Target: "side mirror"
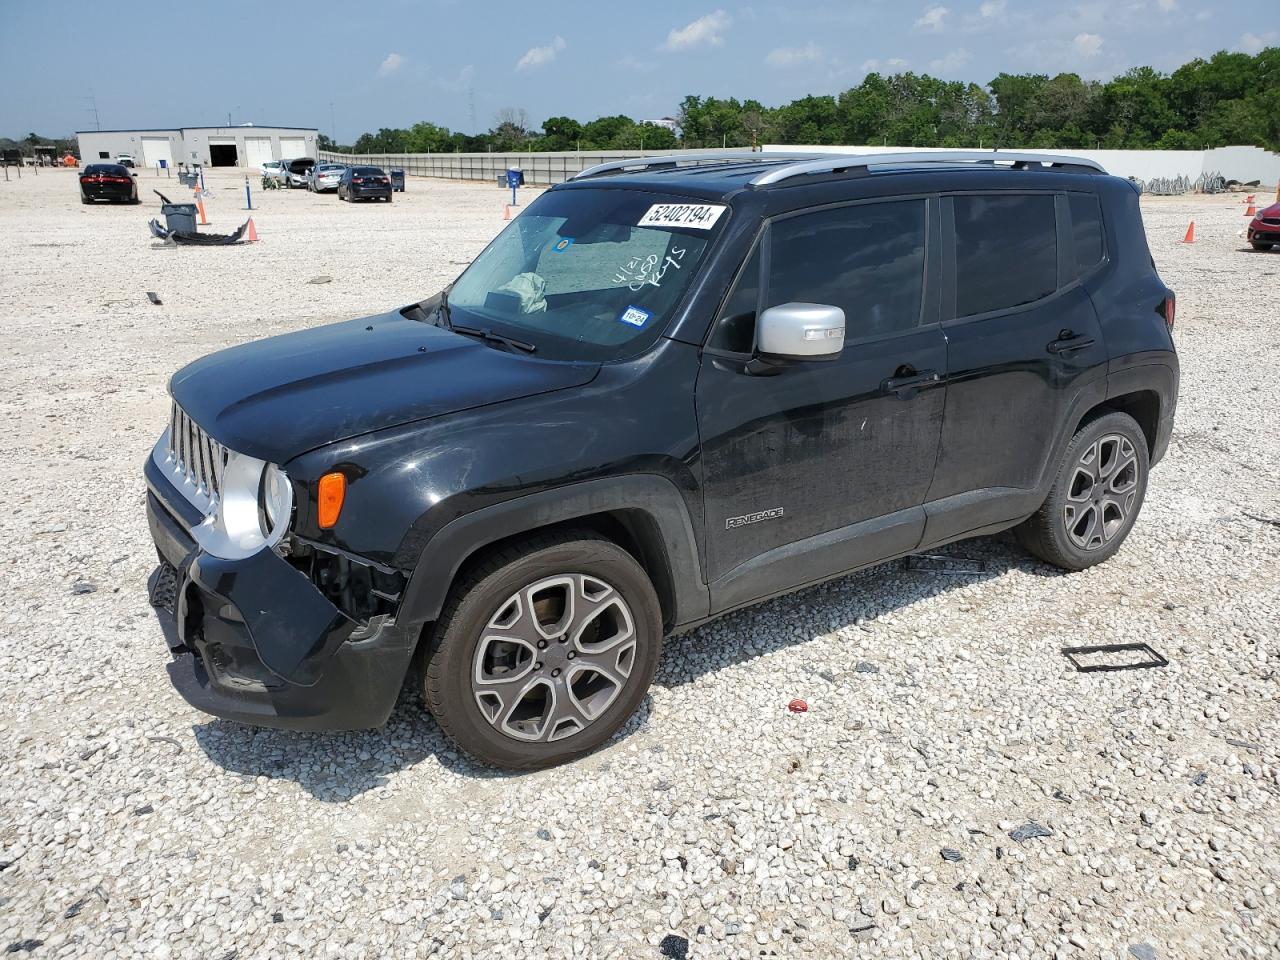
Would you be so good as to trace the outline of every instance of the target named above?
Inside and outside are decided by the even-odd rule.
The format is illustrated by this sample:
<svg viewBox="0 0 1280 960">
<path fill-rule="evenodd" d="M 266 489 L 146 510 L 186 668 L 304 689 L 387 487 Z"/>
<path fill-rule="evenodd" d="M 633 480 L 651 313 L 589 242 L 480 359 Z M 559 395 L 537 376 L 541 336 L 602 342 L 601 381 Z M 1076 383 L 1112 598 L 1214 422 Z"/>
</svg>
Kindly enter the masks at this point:
<svg viewBox="0 0 1280 960">
<path fill-rule="evenodd" d="M 757 351 L 762 360 L 827 360 L 837 358 L 843 349 L 845 332 L 845 314 L 841 308 L 829 305 L 797 302 L 790 302 L 765 309 L 759 317 L 757 335 Z"/>
</svg>

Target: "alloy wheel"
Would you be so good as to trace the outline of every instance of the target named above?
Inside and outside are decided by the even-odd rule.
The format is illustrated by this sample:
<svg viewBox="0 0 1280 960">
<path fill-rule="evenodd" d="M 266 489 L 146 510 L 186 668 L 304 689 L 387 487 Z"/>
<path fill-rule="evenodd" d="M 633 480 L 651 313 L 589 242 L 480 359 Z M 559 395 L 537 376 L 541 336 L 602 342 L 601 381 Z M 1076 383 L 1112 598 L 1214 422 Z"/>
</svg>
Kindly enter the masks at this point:
<svg viewBox="0 0 1280 960">
<path fill-rule="evenodd" d="M 636 660 L 637 636 L 631 609 L 616 588 L 598 577 L 581 574 L 562 574 L 541 579 L 510 595 L 490 618 L 475 649 L 471 690 L 482 715 L 489 724 L 505 735 L 523 741 L 557 741 L 584 731 L 610 707 L 626 687 Z"/>
<path fill-rule="evenodd" d="M 1137 498 L 1139 481 L 1139 461 L 1133 442 L 1119 434 L 1105 434 L 1088 446 L 1076 461 L 1063 508 L 1063 519 L 1068 536 L 1074 546 L 1085 551 L 1101 549 L 1125 530 Z"/>
</svg>

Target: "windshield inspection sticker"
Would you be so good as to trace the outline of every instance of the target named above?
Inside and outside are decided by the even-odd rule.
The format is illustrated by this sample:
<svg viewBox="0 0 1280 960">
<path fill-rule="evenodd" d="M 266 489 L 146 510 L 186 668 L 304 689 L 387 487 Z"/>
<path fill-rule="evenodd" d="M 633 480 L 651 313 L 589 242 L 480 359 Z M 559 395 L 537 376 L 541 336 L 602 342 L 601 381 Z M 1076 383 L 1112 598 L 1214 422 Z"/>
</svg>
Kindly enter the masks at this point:
<svg viewBox="0 0 1280 960">
<path fill-rule="evenodd" d="M 629 305 L 617 319 L 622 322 L 637 328 L 643 328 L 652 314 L 648 311 L 633 305 Z"/>
<path fill-rule="evenodd" d="M 557 253 L 562 253 L 569 249 L 574 244 L 574 238 L 564 237 L 551 246 L 552 252 Z"/>
<path fill-rule="evenodd" d="M 668 204 L 653 204 L 636 225 L 643 227 L 680 227 L 703 230 L 710 230 L 727 207 L 723 205 L 707 204 Z"/>
</svg>

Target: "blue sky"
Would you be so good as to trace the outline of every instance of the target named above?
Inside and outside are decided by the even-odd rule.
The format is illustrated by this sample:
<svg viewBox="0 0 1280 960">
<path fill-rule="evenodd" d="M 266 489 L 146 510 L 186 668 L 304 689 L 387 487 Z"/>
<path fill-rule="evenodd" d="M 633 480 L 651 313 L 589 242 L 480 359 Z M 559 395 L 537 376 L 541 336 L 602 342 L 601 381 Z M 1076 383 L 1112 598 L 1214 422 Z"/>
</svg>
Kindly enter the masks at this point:
<svg viewBox="0 0 1280 960">
<path fill-rule="evenodd" d="M 857 84 L 868 70 L 912 70 L 985 83 L 999 72 L 1074 72 L 1101 79 L 1143 63 L 1164 70 L 1222 49 L 1251 52 L 1280 43 L 1280 4 L 1275 0 L 876 0 L 868 2 L 706 3 L 651 0 L 643 4 L 542 0 L 536 3 L 489 0 L 288 0 L 282 2 L 105 2 L 101 0 L 0 0 L 0 135 L 61 134 L 94 126 L 89 97 L 94 96 L 103 129 L 246 122 L 316 127 L 346 142 L 365 130 L 428 119 L 465 132 L 488 129 L 501 108 L 524 108 L 534 125 L 561 113 L 584 120 L 616 112 L 647 120 L 674 113 L 685 94 L 754 97 L 771 106 L 807 93 L 833 93 Z"/>
</svg>

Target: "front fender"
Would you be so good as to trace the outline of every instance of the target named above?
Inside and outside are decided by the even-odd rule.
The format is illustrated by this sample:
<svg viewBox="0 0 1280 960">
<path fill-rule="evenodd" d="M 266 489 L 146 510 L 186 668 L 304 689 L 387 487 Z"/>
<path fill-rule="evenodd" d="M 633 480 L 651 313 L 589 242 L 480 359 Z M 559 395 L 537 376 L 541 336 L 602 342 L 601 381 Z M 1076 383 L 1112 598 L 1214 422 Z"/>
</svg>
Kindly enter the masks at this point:
<svg viewBox="0 0 1280 960">
<path fill-rule="evenodd" d="M 709 613 L 708 591 L 701 573 L 695 528 L 679 490 L 669 479 L 658 475 L 640 474 L 586 481 L 509 500 L 473 511 L 449 522 L 426 543 L 408 584 L 398 619 L 404 622 L 427 622 L 438 618 L 450 587 L 467 558 L 484 547 L 503 539 L 558 523 L 599 514 L 627 511 L 643 513 L 660 533 L 663 558 L 666 564 L 675 605 L 673 624 L 678 625 L 705 619 Z"/>
</svg>

